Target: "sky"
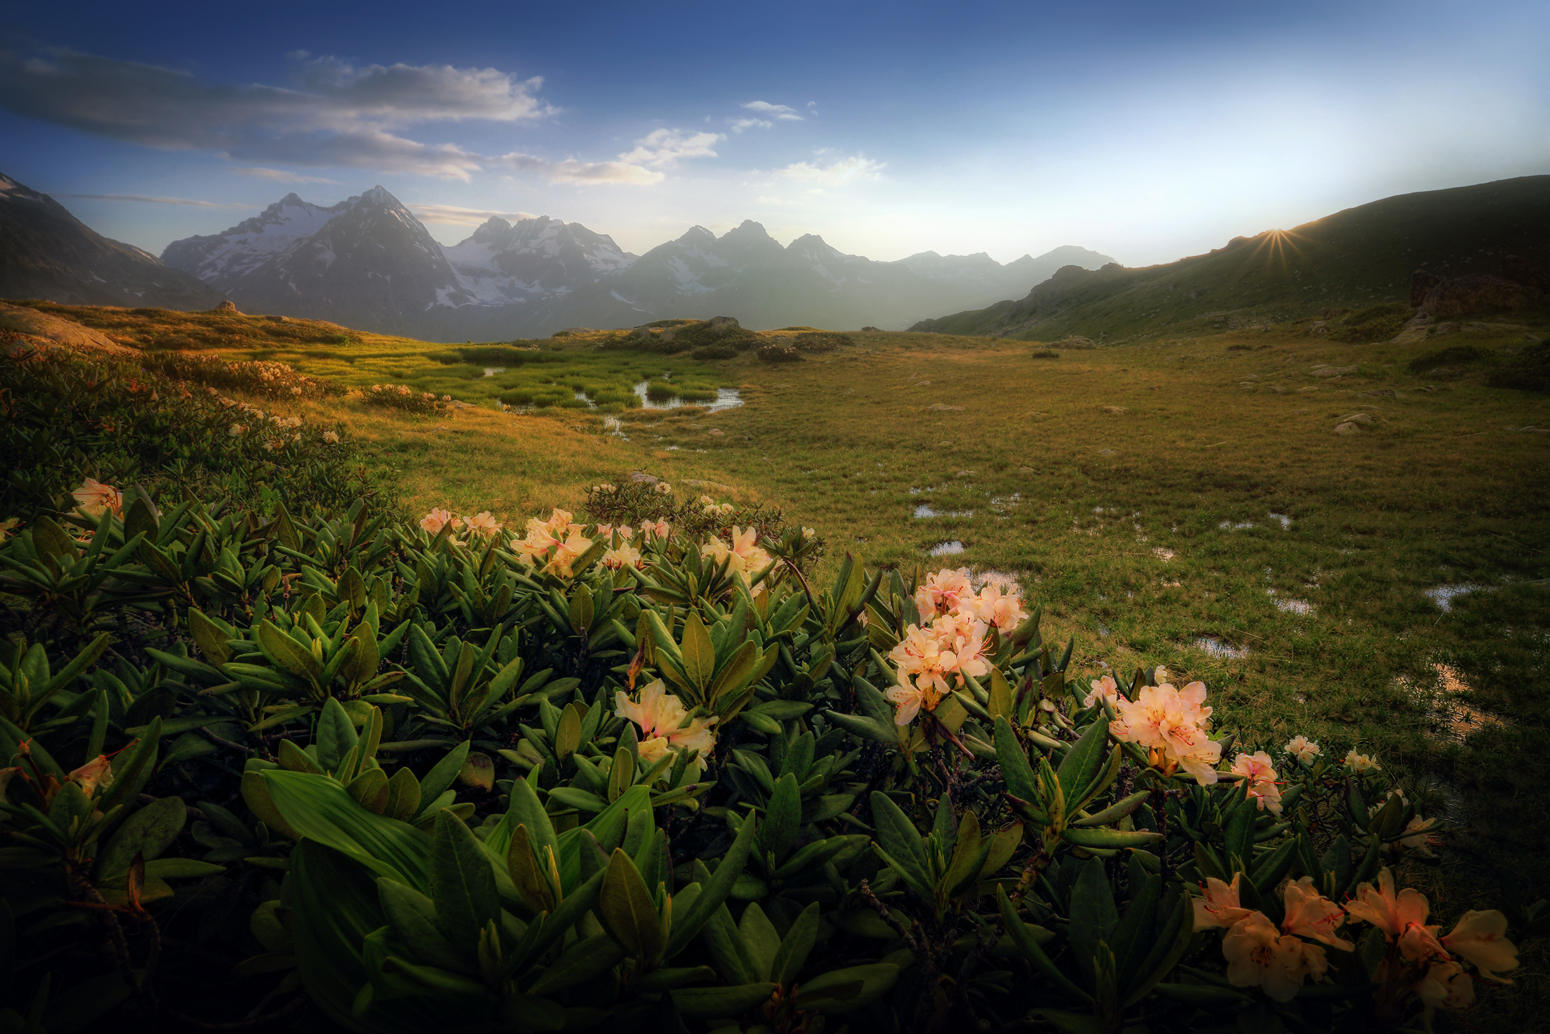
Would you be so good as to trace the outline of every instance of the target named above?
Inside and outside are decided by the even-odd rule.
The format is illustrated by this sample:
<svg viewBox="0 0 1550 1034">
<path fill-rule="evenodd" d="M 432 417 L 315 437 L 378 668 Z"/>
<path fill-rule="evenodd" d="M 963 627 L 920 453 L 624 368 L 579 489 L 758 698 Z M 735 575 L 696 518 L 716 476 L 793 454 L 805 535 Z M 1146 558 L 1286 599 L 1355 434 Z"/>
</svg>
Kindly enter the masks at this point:
<svg viewBox="0 0 1550 1034">
<path fill-rule="evenodd" d="M 98 232 L 158 253 L 173 239 L 222 231 L 290 193 L 328 205 L 380 183 L 410 207 L 440 241 L 455 244 L 488 216 L 546 215 L 583 224 L 639 254 L 700 224 L 720 233 L 752 218 L 782 242 L 813 232 L 843 251 L 885 261 L 928 250 L 1009 260 L 1068 244 L 1089 247 L 1132 267 L 1160 263 L 1395 194 L 1550 172 L 1550 5 L 1537 2 L 1126 2 L 769 3 L 432 3 L 152 2 L 15 5 L 0 15 L 0 172 L 53 196 Z"/>
</svg>

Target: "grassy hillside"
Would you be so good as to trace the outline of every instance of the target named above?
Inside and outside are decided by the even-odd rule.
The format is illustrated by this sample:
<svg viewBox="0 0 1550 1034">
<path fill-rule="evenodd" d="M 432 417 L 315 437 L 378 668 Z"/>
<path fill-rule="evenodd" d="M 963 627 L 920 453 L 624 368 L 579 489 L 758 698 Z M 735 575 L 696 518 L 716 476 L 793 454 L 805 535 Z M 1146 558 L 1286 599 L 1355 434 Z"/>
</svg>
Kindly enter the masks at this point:
<svg viewBox="0 0 1550 1034">
<path fill-rule="evenodd" d="M 1502 257 L 1512 253 L 1541 266 L 1550 265 L 1550 176 L 1535 176 L 1451 189 L 1403 195 L 1354 208 L 1287 230 L 1269 230 L 1250 238 L 1237 238 L 1211 253 L 1153 267 L 1074 272 L 1037 286 L 1026 298 L 918 323 L 911 330 L 955 334 L 980 334 L 1049 341 L 1075 334 L 1106 343 L 1213 332 L 1316 316 L 1323 307 L 1361 307 L 1408 299 L 1411 274 L 1421 267 L 1441 276 L 1500 272 Z"/>
<path fill-rule="evenodd" d="M 1209 685 L 1219 726 L 1261 743 L 1307 734 L 1339 757 L 1354 746 L 1376 755 L 1430 814 L 1446 816 L 1440 878 L 1426 889 L 1439 913 L 1457 909 L 1447 885 L 1495 905 L 1498 879 L 1513 873 L 1539 896 L 1550 882 L 1550 721 L 1545 665 L 1550 629 L 1550 395 L 1498 386 L 1529 383 L 1525 364 L 1543 355 L 1550 321 L 1471 323 L 1445 341 L 1357 346 L 1309 337 L 1296 325 L 1086 351 L 1036 349 L 1014 341 L 935 334 L 855 334 L 855 345 L 774 366 L 748 350 L 719 361 L 600 350 L 590 337 L 546 341 L 545 375 L 562 384 L 618 364 L 621 374 L 667 367 L 739 389 L 745 405 L 715 413 L 691 405 L 672 410 L 547 408 L 515 415 L 480 406 L 418 417 L 370 406 L 360 394 L 279 406 L 285 414 L 340 424 L 366 448 L 373 469 L 393 476 L 411 509 L 491 510 L 510 525 L 555 505 L 578 508 L 588 485 L 647 469 L 689 494 L 777 505 L 827 538 L 829 564 L 849 551 L 880 565 L 966 566 L 1014 573 L 1062 637 L 1072 635 L 1082 678 L 1156 663 Z M 249 335 L 218 354 L 283 357 L 303 372 L 367 383 L 388 373 L 420 386 L 455 369 L 434 358 L 448 348 L 315 325 L 281 324 L 299 335 L 289 343 Z M 1529 1029 L 1550 992 L 1550 957 L 1533 946 L 1514 989 L 1483 990 L 1478 1029 Z M 1372 206 L 1316 223 L 1346 228 L 1299 247 L 1331 269 L 1362 270 L 1376 293 L 1380 263 L 1361 266 L 1359 224 L 1382 215 Z M 124 342 L 156 340 L 177 316 L 189 341 L 227 317 L 75 311 Z M 1193 262 L 1220 275 L 1294 262 L 1252 242 Z M 462 377 L 452 394 L 482 389 L 482 371 Z M 1327 303 L 1300 289 L 1299 305 Z M 1403 205 L 1383 225 L 1402 227 Z M 1477 213 L 1497 211 L 1473 194 Z M 248 324 L 220 323 L 229 336 Z"/>
</svg>

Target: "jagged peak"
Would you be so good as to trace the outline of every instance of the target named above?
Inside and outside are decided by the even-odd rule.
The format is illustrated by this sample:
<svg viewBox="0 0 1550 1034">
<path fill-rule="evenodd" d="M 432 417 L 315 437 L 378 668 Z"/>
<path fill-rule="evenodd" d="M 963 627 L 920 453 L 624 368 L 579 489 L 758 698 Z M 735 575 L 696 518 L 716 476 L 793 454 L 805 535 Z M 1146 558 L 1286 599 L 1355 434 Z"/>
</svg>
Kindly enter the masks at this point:
<svg viewBox="0 0 1550 1034">
<path fill-rule="evenodd" d="M 762 224 L 753 220 L 745 219 L 742 223 L 727 232 L 721 239 L 725 239 L 736 235 L 769 238 L 769 234 Z"/>
</svg>

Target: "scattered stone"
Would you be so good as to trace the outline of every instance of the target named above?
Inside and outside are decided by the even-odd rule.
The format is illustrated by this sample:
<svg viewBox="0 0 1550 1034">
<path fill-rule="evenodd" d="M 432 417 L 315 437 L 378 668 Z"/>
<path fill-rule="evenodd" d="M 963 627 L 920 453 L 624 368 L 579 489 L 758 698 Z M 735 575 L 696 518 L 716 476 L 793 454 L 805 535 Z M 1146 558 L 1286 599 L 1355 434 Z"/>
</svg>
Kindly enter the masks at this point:
<svg viewBox="0 0 1550 1034">
<path fill-rule="evenodd" d="M 1129 412 L 1127 407 L 1114 405 L 1103 406 L 1103 410 L 1108 413 L 1118 415 Z"/>
<path fill-rule="evenodd" d="M 280 323 L 288 322 L 288 318 L 282 315 L 272 315 L 266 315 L 262 318 L 267 322 Z"/>
<path fill-rule="evenodd" d="M 1316 392 L 1320 390 L 1317 386 L 1309 386 L 1298 389 L 1299 393 L 1303 393 Z"/>
<path fill-rule="evenodd" d="M 221 302 L 213 311 L 220 312 L 225 312 L 238 313 L 237 307 L 233 301 L 226 299 Z"/>
<path fill-rule="evenodd" d="M 1429 319 L 1428 323 L 1416 326 L 1407 325 L 1400 333 L 1391 339 L 1389 343 L 1398 344 L 1413 344 L 1426 340 L 1430 331 Z"/>
<path fill-rule="evenodd" d="M 865 326 L 860 329 L 864 332 L 878 332 L 879 328 L 872 326 Z"/>
<path fill-rule="evenodd" d="M 1327 307 L 1320 310 L 1320 315 L 1323 320 L 1329 320 L 1344 314 L 1350 311 L 1346 308 Z"/>
<path fill-rule="evenodd" d="M 1271 385 L 1269 388 L 1270 391 L 1274 393 L 1283 393 L 1287 390 L 1285 388 L 1278 385 Z"/>
<path fill-rule="evenodd" d="M 1327 336 L 1330 331 L 1326 320 L 1320 320 L 1312 323 L 1309 328 L 1309 334 L 1313 336 Z"/>
<path fill-rule="evenodd" d="M 963 411 L 964 407 L 948 405 L 941 403 L 937 403 L 928 407 L 929 410 L 938 411 Z"/>
<path fill-rule="evenodd" d="M 711 428 L 706 432 L 710 435 L 715 436 L 723 436 L 724 432 L 719 429 L 715 428 Z"/>
<path fill-rule="evenodd" d="M 1342 419 L 1342 423 L 1352 423 L 1365 426 L 1374 423 L 1373 419 L 1369 414 L 1363 413 L 1357 413 Z"/>
<path fill-rule="evenodd" d="M 1391 389 L 1380 389 L 1360 393 L 1368 397 L 1396 397 L 1396 391 Z"/>
<path fill-rule="evenodd" d="M 1424 270 L 1417 270 L 1412 277 L 1410 302 L 1420 313 L 1437 318 L 1492 309 L 1521 309 L 1536 301 L 1543 292 L 1540 288 L 1511 279 L 1485 274 L 1468 274 L 1460 277 L 1442 278 Z"/>
<path fill-rule="evenodd" d="M 1114 450 L 1105 448 L 1099 450 L 1099 454 L 1103 456 L 1110 457 L 1118 454 Z"/>
<path fill-rule="evenodd" d="M 1358 370 L 1358 366 L 1354 365 L 1340 367 L 1330 366 L 1323 366 L 1314 368 L 1311 372 L 1313 376 L 1321 378 L 1332 378 L 1341 376 L 1350 373 L 1354 373 Z"/>
<path fill-rule="evenodd" d="M 1359 433 L 1359 428 L 1357 424 L 1349 422 L 1344 422 L 1337 425 L 1334 429 L 1334 433 L 1342 435 L 1350 435 Z"/>
</svg>

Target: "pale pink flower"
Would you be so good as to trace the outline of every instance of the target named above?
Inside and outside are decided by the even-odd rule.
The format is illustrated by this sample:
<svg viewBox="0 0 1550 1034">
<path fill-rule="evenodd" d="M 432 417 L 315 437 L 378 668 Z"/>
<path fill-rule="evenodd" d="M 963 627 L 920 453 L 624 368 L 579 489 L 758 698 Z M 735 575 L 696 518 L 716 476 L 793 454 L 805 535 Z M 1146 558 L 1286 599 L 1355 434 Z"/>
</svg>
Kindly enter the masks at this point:
<svg viewBox="0 0 1550 1034">
<path fill-rule="evenodd" d="M 1356 750 L 1351 749 L 1344 760 L 1345 765 L 1360 774 L 1380 767 L 1376 760 L 1365 755 L 1359 754 Z"/>
<path fill-rule="evenodd" d="M 1223 940 L 1223 953 L 1228 964 L 1227 975 L 1230 984 L 1237 987 L 1259 987 L 1275 1001 L 1286 1002 L 1294 998 L 1307 976 L 1322 977 L 1328 966 L 1324 951 L 1319 945 L 1310 944 L 1293 935 L 1281 933 L 1263 913 L 1253 912 L 1233 926 Z"/>
<path fill-rule="evenodd" d="M 1107 701 L 1112 705 L 1116 705 L 1125 698 L 1120 694 L 1116 680 L 1111 675 L 1106 675 L 1099 679 L 1090 681 L 1091 690 L 1083 699 L 1083 708 L 1091 707 L 1102 701 Z"/>
<path fill-rule="evenodd" d="M 573 513 L 554 507 L 549 518 L 543 522 L 551 531 L 560 530 L 569 531 L 573 520 Z"/>
<path fill-rule="evenodd" d="M 109 512 L 116 516 L 121 514 L 122 504 L 122 495 L 118 489 L 88 477 L 72 494 L 77 503 L 76 508 L 88 516 L 100 517 Z"/>
<path fill-rule="evenodd" d="M 665 683 L 660 678 L 642 688 L 638 703 L 623 691 L 616 692 L 616 714 L 635 723 L 640 728 L 639 749 L 642 760 L 648 763 L 661 757 L 665 751 L 681 752 L 692 749 L 700 752 L 696 762 L 699 771 L 704 772 L 707 758 L 714 748 L 714 734 L 711 729 L 719 719 L 715 717 L 690 719 L 679 698 L 666 692 Z"/>
<path fill-rule="evenodd" d="M 895 723 L 899 726 L 904 726 L 913 721 L 923 706 L 928 710 L 933 710 L 942 697 L 930 686 L 922 687 L 908 681 L 901 670 L 900 675 L 901 681 L 885 690 L 884 697 L 896 706 Z"/>
<path fill-rule="evenodd" d="M 1354 950 L 1354 943 L 1337 936 L 1335 932 L 1345 920 L 1345 913 L 1339 904 L 1324 897 L 1313 887 L 1313 877 L 1305 876 L 1299 880 L 1287 883 L 1283 893 L 1285 913 L 1281 928 L 1285 933 L 1320 941 L 1330 946 L 1346 951 Z"/>
<path fill-rule="evenodd" d="M 977 595 L 960 599 L 959 608 L 974 613 L 980 620 L 1004 633 L 1014 630 L 1028 617 L 1022 606 L 1022 601 L 1014 586 L 1004 587 L 996 582 L 985 585 Z"/>
<path fill-rule="evenodd" d="M 1241 873 L 1235 873 L 1230 884 L 1209 876 L 1202 888 L 1201 896 L 1193 898 L 1194 918 L 1194 929 L 1197 931 L 1213 927 L 1230 928 L 1238 922 L 1250 915 L 1251 910 L 1241 907 L 1239 893 Z"/>
<path fill-rule="evenodd" d="M 1482 977 L 1505 984 L 1513 981 L 1498 974 L 1518 967 L 1518 949 L 1511 941 L 1506 939 L 1507 923 L 1505 916 L 1498 910 L 1478 911 L 1471 910 L 1463 915 L 1449 934 L 1440 939 L 1445 948 L 1473 964 Z"/>
<path fill-rule="evenodd" d="M 1191 683 L 1181 690 L 1166 682 L 1160 685 L 1142 687 L 1135 701 L 1118 700 L 1115 705 L 1117 719 L 1110 724 L 1111 733 L 1118 738 L 1150 749 L 1152 763 L 1168 774 L 1180 768 L 1194 777 L 1201 786 L 1215 783 L 1218 778 L 1215 768 L 1221 757 L 1221 745 L 1209 739 L 1206 726 L 1213 709 L 1204 705 L 1206 687 L 1200 682 Z"/>
<path fill-rule="evenodd" d="M 485 538 L 493 537 L 500 532 L 502 525 L 494 519 L 490 511 L 482 511 L 472 517 L 466 518 L 465 524 L 470 535 L 478 535 Z"/>
<path fill-rule="evenodd" d="M 1437 926 L 1426 926 L 1426 920 L 1429 914 L 1429 902 L 1425 896 L 1411 887 L 1396 892 L 1391 871 L 1385 866 L 1379 871 L 1377 885 L 1363 883 L 1358 886 L 1355 899 L 1346 903 L 1346 911 L 1351 919 L 1370 923 L 1382 931 L 1389 940 L 1396 942 L 1405 958 L 1416 961 L 1435 955 L 1445 955 L 1442 944 L 1436 938 Z"/>
<path fill-rule="evenodd" d="M 331 444 L 338 444 L 341 439 L 337 432 L 330 430 L 325 430 L 322 434 L 323 440 Z"/>
<path fill-rule="evenodd" d="M 1235 759 L 1230 771 L 1246 778 L 1248 795 L 1255 799 L 1257 808 L 1262 811 L 1267 809 L 1278 815 L 1282 812 L 1281 793 L 1276 781 L 1277 774 L 1266 751 L 1259 751 L 1252 755 L 1240 753 Z"/>
<path fill-rule="evenodd" d="M 573 534 L 559 544 L 554 554 L 544 569 L 545 573 L 553 574 L 565 578 L 573 577 L 573 567 L 577 560 L 592 547 L 592 540 L 579 534 Z"/>
<path fill-rule="evenodd" d="M 644 567 L 642 556 L 639 550 L 627 545 L 622 545 L 607 550 L 601 555 L 600 562 L 604 567 L 616 570 L 631 567 L 639 569 Z"/>
<path fill-rule="evenodd" d="M 1417 813 L 1407 824 L 1405 831 L 1408 835 L 1397 841 L 1397 846 L 1402 850 L 1414 850 L 1424 857 L 1435 857 L 1430 846 L 1439 841 L 1430 833 L 1437 825 L 1437 818 L 1425 819 Z"/>
<path fill-rule="evenodd" d="M 930 575 L 916 590 L 914 599 L 922 621 L 930 621 L 941 614 L 957 609 L 960 599 L 973 595 L 968 568 L 958 570 L 942 569 Z"/>
<path fill-rule="evenodd" d="M 439 534 L 443 527 L 452 522 L 452 515 L 448 510 L 441 508 L 434 508 L 419 521 L 419 526 L 433 536 Z"/>
<path fill-rule="evenodd" d="M 87 796 L 91 797 L 99 787 L 106 788 L 113 783 L 111 764 L 106 756 L 100 755 L 97 758 L 70 772 L 67 779 L 78 783 Z"/>
<path fill-rule="evenodd" d="M 1311 766 L 1321 752 L 1319 744 L 1302 735 L 1294 736 L 1283 749 L 1303 764 Z"/>
<path fill-rule="evenodd" d="M 234 423 L 230 425 L 228 432 L 230 436 L 239 436 L 246 432 L 247 428 L 245 425 Z"/>
<path fill-rule="evenodd" d="M 1475 996 L 1472 979 L 1456 961 L 1436 961 L 1431 964 L 1422 980 L 1416 986 L 1416 992 L 1426 1011 L 1426 1022 L 1429 1029 L 1431 1014 L 1440 1007 L 1454 1012 L 1466 1008 L 1474 1002 Z"/>
</svg>

